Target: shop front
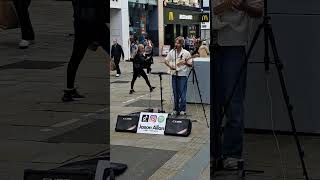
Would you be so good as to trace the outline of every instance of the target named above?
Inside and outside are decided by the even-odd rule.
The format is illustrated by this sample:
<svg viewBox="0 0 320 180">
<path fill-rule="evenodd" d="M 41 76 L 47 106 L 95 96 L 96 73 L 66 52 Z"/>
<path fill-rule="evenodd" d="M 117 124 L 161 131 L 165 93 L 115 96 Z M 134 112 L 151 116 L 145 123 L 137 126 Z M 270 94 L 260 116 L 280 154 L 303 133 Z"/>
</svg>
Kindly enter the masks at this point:
<svg viewBox="0 0 320 180">
<path fill-rule="evenodd" d="M 143 0 L 129 0 L 129 25 L 130 35 L 131 39 L 135 38 L 141 43 L 144 41 L 145 37 L 149 37 L 152 40 L 155 47 L 153 48 L 157 49 L 158 47 L 158 40 L 159 42 L 158 33 L 158 10 L 157 1 L 155 0 L 147 0 L 149 1 Z M 157 50 L 154 51 L 157 52 Z"/>
<path fill-rule="evenodd" d="M 192 38 L 193 37 L 200 37 L 201 14 L 202 13 L 197 10 L 198 11 L 180 9 L 170 8 L 164 8 L 164 44 L 166 45 L 170 45 L 172 49 L 174 45 L 174 41 L 176 37 L 180 36 Z"/>
</svg>

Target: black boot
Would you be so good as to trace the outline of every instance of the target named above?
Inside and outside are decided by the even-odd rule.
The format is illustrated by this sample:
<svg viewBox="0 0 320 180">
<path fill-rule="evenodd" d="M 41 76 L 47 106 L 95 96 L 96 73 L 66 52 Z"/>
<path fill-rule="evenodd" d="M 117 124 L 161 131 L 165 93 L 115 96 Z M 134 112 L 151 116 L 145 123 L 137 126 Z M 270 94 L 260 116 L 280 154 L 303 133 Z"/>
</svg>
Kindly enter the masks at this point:
<svg viewBox="0 0 320 180">
<path fill-rule="evenodd" d="M 74 101 L 74 98 L 85 98 L 84 96 L 79 94 L 79 93 L 76 89 L 73 89 L 69 90 L 64 90 L 64 94 L 62 98 L 63 103 L 64 102 L 67 102 Z"/>
<path fill-rule="evenodd" d="M 152 86 L 150 88 L 150 92 L 154 92 L 152 91 L 156 88 Z"/>
</svg>

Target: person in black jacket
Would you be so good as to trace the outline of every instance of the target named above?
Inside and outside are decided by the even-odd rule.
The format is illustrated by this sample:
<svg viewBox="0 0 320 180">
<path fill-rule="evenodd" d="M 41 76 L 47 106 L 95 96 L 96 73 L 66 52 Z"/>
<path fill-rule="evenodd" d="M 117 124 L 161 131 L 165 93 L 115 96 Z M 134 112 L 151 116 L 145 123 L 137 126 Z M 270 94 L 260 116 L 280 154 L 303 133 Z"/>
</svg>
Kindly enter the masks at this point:
<svg viewBox="0 0 320 180">
<path fill-rule="evenodd" d="M 121 71 L 119 65 L 121 57 L 122 57 L 123 61 L 124 59 L 124 53 L 122 48 L 120 44 L 118 44 L 117 39 L 114 39 L 113 43 L 114 43 L 111 49 L 111 58 L 115 59 L 114 60 L 114 64 L 115 62 L 117 72 L 116 77 L 119 77 L 121 73 Z"/>
<path fill-rule="evenodd" d="M 14 5 L 16 9 L 20 25 L 21 28 L 22 38 L 19 44 L 19 48 L 24 49 L 29 47 L 29 45 L 34 43 L 35 35 L 30 18 L 28 9 L 31 3 L 31 0 L 14 0 Z"/>
<path fill-rule="evenodd" d="M 109 55 L 110 51 L 110 39 L 109 30 L 106 23 L 109 23 L 108 14 L 107 10 L 109 9 L 105 1 L 97 0 L 73 0 L 72 2 L 74 13 L 74 24 L 75 34 L 72 55 L 68 64 L 67 73 L 67 87 L 61 100 L 65 102 L 72 101 L 76 98 L 84 98 L 84 96 L 79 94 L 74 85 L 76 74 L 81 61 L 85 54 L 87 49 L 92 43 L 97 42 Z"/>
<path fill-rule="evenodd" d="M 151 86 L 150 81 L 149 83 L 148 77 L 145 72 L 143 68 L 145 65 L 146 61 L 146 57 L 144 53 L 144 46 L 143 44 L 139 44 L 138 47 L 138 51 L 133 60 L 133 77 L 131 83 L 131 89 L 129 93 L 130 94 L 134 93 L 134 84 L 138 76 L 142 76 L 145 80 L 147 84 L 149 87 L 150 92 L 152 92 L 155 87 Z"/>
</svg>

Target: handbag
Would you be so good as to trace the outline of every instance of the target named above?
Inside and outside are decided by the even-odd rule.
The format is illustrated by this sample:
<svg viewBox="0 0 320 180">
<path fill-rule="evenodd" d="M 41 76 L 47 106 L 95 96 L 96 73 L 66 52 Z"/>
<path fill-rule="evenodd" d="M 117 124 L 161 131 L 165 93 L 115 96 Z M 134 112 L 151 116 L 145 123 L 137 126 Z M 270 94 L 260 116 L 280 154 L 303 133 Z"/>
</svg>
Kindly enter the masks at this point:
<svg viewBox="0 0 320 180">
<path fill-rule="evenodd" d="M 6 0 L 0 0 L 0 29 L 6 30 L 9 29 L 14 29 L 19 27 L 19 21 L 15 7 L 12 1 Z"/>
<path fill-rule="evenodd" d="M 113 58 L 110 62 L 110 69 L 111 71 L 115 71 L 116 70 L 116 66 L 114 61 Z"/>
</svg>

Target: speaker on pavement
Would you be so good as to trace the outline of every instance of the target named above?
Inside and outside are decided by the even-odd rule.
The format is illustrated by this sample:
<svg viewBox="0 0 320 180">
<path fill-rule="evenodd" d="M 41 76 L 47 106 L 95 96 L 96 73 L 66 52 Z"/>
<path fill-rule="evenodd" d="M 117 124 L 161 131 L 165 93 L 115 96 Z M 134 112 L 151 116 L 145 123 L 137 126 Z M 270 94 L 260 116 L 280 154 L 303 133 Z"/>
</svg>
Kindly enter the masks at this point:
<svg viewBox="0 0 320 180">
<path fill-rule="evenodd" d="M 117 121 L 115 131 L 120 132 L 132 132 L 136 134 L 139 121 L 139 116 L 135 115 L 119 115 L 117 119 Z"/>
<path fill-rule="evenodd" d="M 165 135 L 182 136 L 186 137 L 190 135 L 191 134 L 192 124 L 192 123 L 190 119 L 184 119 L 168 118 L 166 122 L 165 132 L 164 133 Z"/>
</svg>

